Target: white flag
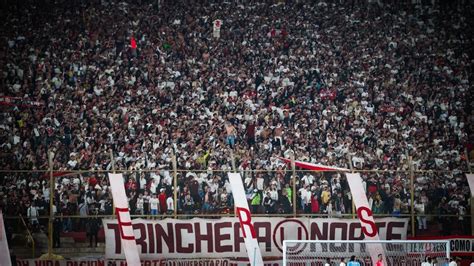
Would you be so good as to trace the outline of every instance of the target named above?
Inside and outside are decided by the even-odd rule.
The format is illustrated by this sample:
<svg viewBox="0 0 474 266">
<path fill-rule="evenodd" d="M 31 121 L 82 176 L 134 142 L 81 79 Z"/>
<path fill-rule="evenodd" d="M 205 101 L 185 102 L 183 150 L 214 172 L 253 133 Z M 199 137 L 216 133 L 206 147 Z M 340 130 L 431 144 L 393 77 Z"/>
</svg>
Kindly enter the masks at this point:
<svg viewBox="0 0 474 266">
<path fill-rule="evenodd" d="M 471 197 L 474 197 L 474 174 L 466 174 L 466 179 L 467 177 L 468 184 L 470 188 L 471 193 Z"/>
<path fill-rule="evenodd" d="M 235 202 L 236 212 L 238 215 L 243 236 L 249 259 L 251 266 L 257 266 L 264 265 L 259 245 L 256 237 L 257 237 L 252 220 L 251 219 L 251 215 L 245 193 L 241 177 L 239 173 L 229 173 L 228 175 L 232 190 L 232 194 Z"/>
<path fill-rule="evenodd" d="M 11 261 L 9 249 L 7 240 L 6 235 L 3 218 L 3 214 L 1 210 L 0 211 L 0 257 L 1 265 L 10 266 L 11 266 Z"/>
<path fill-rule="evenodd" d="M 126 257 L 127 265 L 132 266 L 140 266 L 141 264 L 137 245 L 136 244 L 135 237 L 130 216 L 128 203 L 125 191 L 124 185 L 123 178 L 122 174 L 108 174 L 116 213 L 120 231 L 120 235 L 121 239 L 122 247 Z"/>
<path fill-rule="evenodd" d="M 350 170 L 348 169 L 309 163 L 300 161 L 295 161 L 295 166 L 316 171 L 334 171 L 345 172 L 356 210 L 365 238 L 363 239 L 372 240 L 379 240 L 378 230 L 374 221 L 373 215 L 368 203 L 368 200 L 363 187 L 361 178 L 359 173 L 346 173 Z M 368 250 L 374 265 L 378 259 L 378 254 L 382 254 L 386 265 L 384 249 L 381 243 L 376 243 L 369 245 Z M 282 157 L 278 157 L 279 159 L 291 164 L 291 160 Z"/>
<path fill-rule="evenodd" d="M 359 218 L 362 230 L 365 236 L 364 240 L 380 240 L 377 228 L 374 220 L 373 215 L 366 196 L 361 177 L 359 173 L 346 173 L 347 180 L 349 185 L 352 196 L 357 212 L 357 217 Z M 368 250 L 370 254 L 372 260 L 374 265 L 378 259 L 378 254 L 382 254 L 385 261 L 384 249 L 381 243 L 376 243 L 368 245 Z M 383 265 L 387 265 L 386 263 Z"/>
</svg>

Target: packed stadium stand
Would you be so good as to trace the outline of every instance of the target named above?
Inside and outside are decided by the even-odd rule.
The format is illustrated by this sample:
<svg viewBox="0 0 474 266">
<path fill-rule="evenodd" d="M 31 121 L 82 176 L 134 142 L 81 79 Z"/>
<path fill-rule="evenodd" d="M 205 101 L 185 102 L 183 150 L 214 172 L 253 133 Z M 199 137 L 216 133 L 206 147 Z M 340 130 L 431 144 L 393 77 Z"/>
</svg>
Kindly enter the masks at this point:
<svg viewBox="0 0 474 266">
<path fill-rule="evenodd" d="M 177 213 L 192 215 L 208 214 L 223 215 L 233 212 L 232 190 L 225 172 L 232 168 L 231 151 L 238 170 L 242 172 L 248 200 L 253 212 L 259 214 L 292 214 L 294 193 L 299 214 L 338 217 L 353 213 L 351 196 L 345 176 L 339 173 L 322 173 L 299 171 L 294 191 L 291 167 L 277 157 L 363 170 L 362 175 L 372 209 L 375 215 L 401 216 L 410 214 L 409 156 L 415 172 L 415 207 L 419 232 L 428 231 L 427 223 L 441 225 L 428 233 L 470 233 L 470 191 L 464 176 L 474 155 L 473 136 L 473 2 L 467 1 L 291 1 L 287 3 L 242 1 L 74 1 L 5 1 L 0 12 L 2 19 L 0 46 L 0 143 L 1 151 L 0 206 L 6 216 L 26 216 L 35 232 L 47 231 L 46 226 L 37 217 L 49 215 L 51 192 L 56 216 L 101 214 L 108 215 L 114 211 L 105 170 L 126 170 L 124 182 L 132 215 L 173 215 L 175 206 L 172 158 L 177 155 Z M 94 236 L 100 230 L 100 221 L 64 217 L 55 224 L 61 233 L 87 231 Z M 48 151 L 54 154 L 55 190 L 50 192 Z M 222 22 L 218 36 L 212 31 L 215 20 Z M 110 149 L 115 160 L 111 164 Z"/>
</svg>

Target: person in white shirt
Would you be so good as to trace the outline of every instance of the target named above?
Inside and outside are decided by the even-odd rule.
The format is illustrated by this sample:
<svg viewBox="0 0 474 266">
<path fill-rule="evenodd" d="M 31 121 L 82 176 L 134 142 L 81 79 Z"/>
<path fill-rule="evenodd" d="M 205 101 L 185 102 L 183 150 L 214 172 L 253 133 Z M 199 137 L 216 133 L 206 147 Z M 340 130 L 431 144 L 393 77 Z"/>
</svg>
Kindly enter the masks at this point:
<svg viewBox="0 0 474 266">
<path fill-rule="evenodd" d="M 138 199 L 137 200 L 136 207 L 137 205 L 136 214 L 142 215 L 143 214 L 144 206 L 144 201 L 143 196 L 140 192 Z"/>
<path fill-rule="evenodd" d="M 152 194 L 152 197 L 149 202 L 151 211 L 151 215 L 157 215 L 158 213 L 159 200 L 156 196 L 156 194 Z"/>
<path fill-rule="evenodd" d="M 339 266 L 346 266 L 345 259 L 343 258 L 341 258 L 341 262 L 340 262 Z"/>
<path fill-rule="evenodd" d="M 423 266 L 433 266 L 432 261 L 433 260 L 429 257 L 426 257 L 425 261 L 420 265 Z"/>
<path fill-rule="evenodd" d="M 39 214 L 38 209 L 35 204 L 36 203 L 32 202 L 30 207 L 27 210 L 27 217 L 29 218 L 30 222 L 33 227 L 33 229 L 35 229 L 37 228 L 39 224 L 38 219 Z"/>
<path fill-rule="evenodd" d="M 450 261 L 448 265 L 449 266 L 457 266 L 456 260 L 453 256 L 451 259 L 450 257 Z"/>
<path fill-rule="evenodd" d="M 310 188 L 311 187 L 307 186 L 306 187 L 299 190 L 300 192 L 301 201 L 302 207 L 304 210 L 309 212 L 309 205 L 311 202 L 311 195 Z"/>
<path fill-rule="evenodd" d="M 419 199 L 414 202 L 414 208 L 417 213 L 418 229 L 421 230 L 426 230 L 427 228 L 427 219 L 425 215 L 425 205 L 422 201 L 420 195 Z"/>
<path fill-rule="evenodd" d="M 174 201 L 172 195 L 168 196 L 168 197 L 166 201 L 167 207 L 167 213 L 169 214 L 173 214 L 174 212 Z"/>
<path fill-rule="evenodd" d="M 329 258 L 327 258 L 326 261 L 327 262 L 323 265 L 326 266 L 331 266 L 331 262 Z"/>
</svg>

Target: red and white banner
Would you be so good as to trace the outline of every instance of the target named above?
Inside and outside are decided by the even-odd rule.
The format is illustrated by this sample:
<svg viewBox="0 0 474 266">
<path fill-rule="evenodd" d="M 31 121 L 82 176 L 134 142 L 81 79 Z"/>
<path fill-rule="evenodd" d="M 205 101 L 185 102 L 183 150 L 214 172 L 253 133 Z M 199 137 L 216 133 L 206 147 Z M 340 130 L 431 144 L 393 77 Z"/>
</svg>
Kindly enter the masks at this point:
<svg viewBox="0 0 474 266">
<path fill-rule="evenodd" d="M 263 264 L 263 261 L 259 245 L 256 237 L 257 237 L 253 221 L 252 223 L 251 215 L 248 204 L 241 176 L 239 173 L 229 173 L 228 175 L 230 184 L 232 189 L 232 193 L 235 204 L 235 211 L 238 216 L 242 233 L 245 243 L 248 255 L 249 261 L 252 266 L 261 265 Z"/>
<path fill-rule="evenodd" d="M 319 164 L 315 164 L 301 161 L 296 161 L 295 159 L 295 166 L 298 167 L 309 170 L 318 171 L 324 171 L 329 172 L 342 171 L 346 172 L 350 170 L 345 168 L 340 168 L 331 166 L 327 166 Z M 286 158 L 280 157 L 276 157 L 279 159 L 287 163 L 287 164 L 291 164 L 291 160 Z"/>
<path fill-rule="evenodd" d="M 380 240 L 374 218 L 366 196 L 361 177 L 359 173 L 346 173 L 347 180 L 349 185 L 353 200 L 355 206 L 357 211 L 357 217 L 359 218 L 365 237 L 366 240 Z M 382 254 L 385 259 L 384 249 L 381 243 L 370 245 L 368 249 L 372 259 L 374 265 L 378 259 L 378 254 Z"/>
<path fill-rule="evenodd" d="M 188 220 L 171 219 L 155 220 L 134 219 L 132 222 L 137 244 L 142 259 L 191 259 L 199 257 L 214 258 L 241 258 L 248 261 L 245 242 L 238 218 L 231 217 L 216 219 L 206 219 L 196 218 Z M 360 240 L 365 239 L 360 221 L 356 219 L 312 218 L 298 218 L 254 217 L 253 222 L 255 234 L 263 257 L 282 257 L 283 240 Z M 124 259 L 120 228 L 117 219 L 103 219 L 106 243 L 106 259 Z M 375 221 L 381 240 L 394 240 L 407 239 L 408 218 L 382 218 Z"/>
<path fill-rule="evenodd" d="M 11 266 L 11 261 L 9 249 L 5 230 L 2 211 L 0 209 L 0 257 L 1 265 L 10 266 Z"/>
<path fill-rule="evenodd" d="M 470 188 L 471 193 L 471 197 L 474 197 L 474 174 L 466 174 L 466 179 L 467 177 L 468 184 Z"/>
<path fill-rule="evenodd" d="M 135 237 L 130 216 L 128 203 L 126 193 L 125 195 L 124 180 L 122 174 L 108 174 L 114 203 L 115 205 L 115 210 L 117 217 L 117 226 L 119 233 L 118 238 L 121 239 L 121 245 L 122 249 L 125 253 L 125 257 L 127 262 L 129 266 L 137 266 L 141 265 L 137 246 L 135 241 Z"/>
</svg>

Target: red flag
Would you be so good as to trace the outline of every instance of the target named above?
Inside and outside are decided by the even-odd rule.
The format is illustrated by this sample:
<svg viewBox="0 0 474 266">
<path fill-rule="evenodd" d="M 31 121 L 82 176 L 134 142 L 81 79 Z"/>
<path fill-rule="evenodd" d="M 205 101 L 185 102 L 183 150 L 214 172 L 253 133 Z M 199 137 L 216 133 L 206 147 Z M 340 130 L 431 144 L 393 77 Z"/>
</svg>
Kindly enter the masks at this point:
<svg viewBox="0 0 474 266">
<path fill-rule="evenodd" d="M 132 37 L 131 38 L 130 44 L 132 49 L 136 49 L 137 48 L 137 44 L 135 39 L 136 38 Z"/>
<path fill-rule="evenodd" d="M 349 169 L 322 165 L 318 164 L 309 163 L 295 160 L 295 166 L 305 169 L 316 171 L 349 171 Z M 279 159 L 287 163 L 287 164 L 291 164 L 291 160 L 286 158 L 280 157 L 276 157 Z"/>
</svg>

